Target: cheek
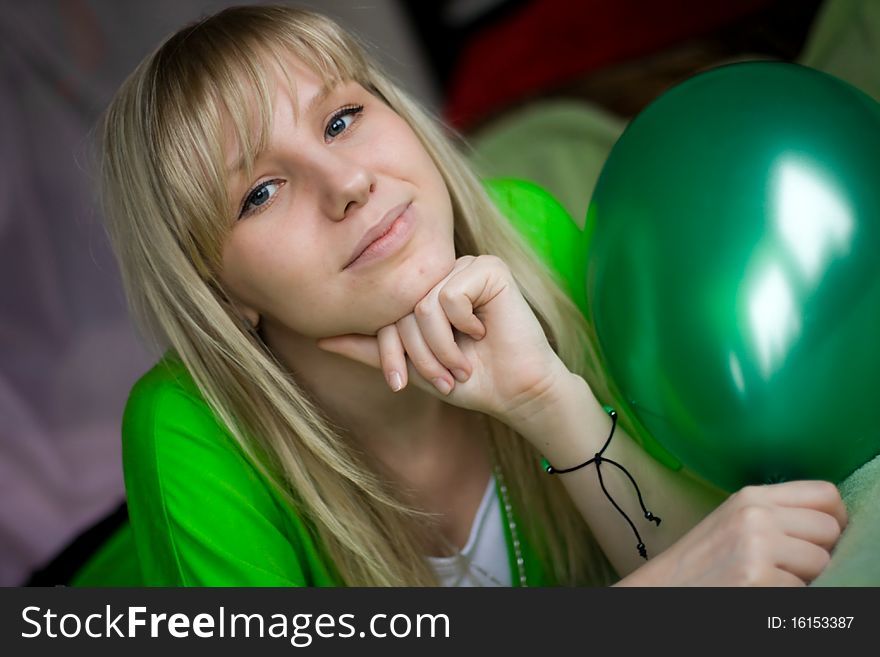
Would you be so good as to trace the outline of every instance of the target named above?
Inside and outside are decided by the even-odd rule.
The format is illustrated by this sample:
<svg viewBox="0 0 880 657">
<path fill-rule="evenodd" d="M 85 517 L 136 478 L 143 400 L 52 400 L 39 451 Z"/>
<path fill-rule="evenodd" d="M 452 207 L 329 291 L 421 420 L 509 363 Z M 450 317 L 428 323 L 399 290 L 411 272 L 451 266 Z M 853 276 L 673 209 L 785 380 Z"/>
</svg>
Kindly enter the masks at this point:
<svg viewBox="0 0 880 657">
<path fill-rule="evenodd" d="M 316 267 L 317 263 L 310 263 L 307 259 L 309 255 L 316 252 L 315 248 L 293 250 L 284 240 L 260 238 L 255 240 L 254 235 L 243 235 L 228 243 L 224 251 L 224 268 L 222 276 L 223 283 L 238 302 L 254 309 L 262 315 L 279 316 L 287 313 L 285 307 L 295 300 L 303 299 L 314 292 L 323 279 Z"/>
</svg>

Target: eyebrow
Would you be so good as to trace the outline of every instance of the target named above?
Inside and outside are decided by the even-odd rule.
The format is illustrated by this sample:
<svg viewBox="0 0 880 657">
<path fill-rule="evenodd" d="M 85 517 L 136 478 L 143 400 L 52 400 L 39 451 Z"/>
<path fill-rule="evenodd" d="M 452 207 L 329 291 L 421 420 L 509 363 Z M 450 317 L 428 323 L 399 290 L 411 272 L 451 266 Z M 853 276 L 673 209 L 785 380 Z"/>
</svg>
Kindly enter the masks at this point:
<svg viewBox="0 0 880 657">
<path fill-rule="evenodd" d="M 307 115 L 311 114 L 315 108 L 325 101 L 327 97 L 331 94 L 338 85 L 338 83 L 324 82 L 319 90 L 310 98 L 305 107 L 304 114 Z M 244 156 L 239 156 L 233 163 L 227 166 L 227 175 L 234 175 L 241 171 L 244 167 Z"/>
</svg>

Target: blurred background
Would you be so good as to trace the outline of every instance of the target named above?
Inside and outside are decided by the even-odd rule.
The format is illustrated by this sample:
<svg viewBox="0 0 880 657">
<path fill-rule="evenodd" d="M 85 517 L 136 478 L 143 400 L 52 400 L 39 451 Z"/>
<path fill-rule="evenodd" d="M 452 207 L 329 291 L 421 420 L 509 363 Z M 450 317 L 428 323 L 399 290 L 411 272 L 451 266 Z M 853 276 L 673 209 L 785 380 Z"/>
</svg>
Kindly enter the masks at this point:
<svg viewBox="0 0 880 657">
<path fill-rule="evenodd" d="M 0 586 L 21 585 L 124 501 L 119 438 L 122 411 L 131 385 L 158 358 L 141 344 L 128 314 L 96 200 L 94 130 L 100 114 L 125 76 L 173 30 L 231 4 L 254 4 L 213 0 L 37 0 L 29 2 L 0 2 L 0 290 Z M 469 156 L 482 175 L 526 177 L 550 189 L 582 226 L 590 194 L 608 151 L 631 117 L 665 89 L 705 68 L 742 59 L 769 58 L 800 62 L 830 72 L 880 98 L 880 3 L 873 0 L 739 0 L 725 3 L 685 0 L 329 0 L 293 3 L 326 12 L 358 34 L 385 68 L 429 109 L 467 139 Z"/>
</svg>

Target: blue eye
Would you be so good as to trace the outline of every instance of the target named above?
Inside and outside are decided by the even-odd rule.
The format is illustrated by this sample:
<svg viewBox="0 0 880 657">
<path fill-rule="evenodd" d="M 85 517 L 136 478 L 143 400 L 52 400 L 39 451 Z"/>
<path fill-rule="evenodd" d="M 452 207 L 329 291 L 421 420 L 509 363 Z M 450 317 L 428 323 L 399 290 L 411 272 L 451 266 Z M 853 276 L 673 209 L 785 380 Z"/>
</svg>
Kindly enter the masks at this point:
<svg viewBox="0 0 880 657">
<path fill-rule="evenodd" d="M 359 113 L 363 111 L 363 105 L 350 106 L 340 109 L 330 120 L 325 129 L 325 137 L 331 139 L 336 137 L 350 127 Z"/>
<path fill-rule="evenodd" d="M 244 202 L 240 213 L 239 218 L 246 216 L 253 213 L 270 202 L 279 188 L 284 184 L 284 180 L 274 179 L 262 183 L 255 188 L 249 193 Z"/>
</svg>

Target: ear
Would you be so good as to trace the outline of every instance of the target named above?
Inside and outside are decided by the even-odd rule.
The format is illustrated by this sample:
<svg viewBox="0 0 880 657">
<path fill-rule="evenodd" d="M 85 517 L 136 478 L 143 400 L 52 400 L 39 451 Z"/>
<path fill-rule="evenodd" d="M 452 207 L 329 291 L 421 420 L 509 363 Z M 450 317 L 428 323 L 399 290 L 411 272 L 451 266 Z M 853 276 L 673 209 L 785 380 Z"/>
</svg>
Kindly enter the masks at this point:
<svg viewBox="0 0 880 657">
<path fill-rule="evenodd" d="M 259 313 L 255 310 L 251 308 L 247 308 L 242 310 L 242 314 L 245 319 L 252 328 L 257 329 L 259 326 L 260 321 L 260 317 Z"/>
<path fill-rule="evenodd" d="M 256 329 L 259 327 L 260 319 L 260 315 L 257 310 L 245 304 L 233 299 L 230 299 L 233 307 L 239 316 L 245 320 L 252 329 Z"/>
</svg>

